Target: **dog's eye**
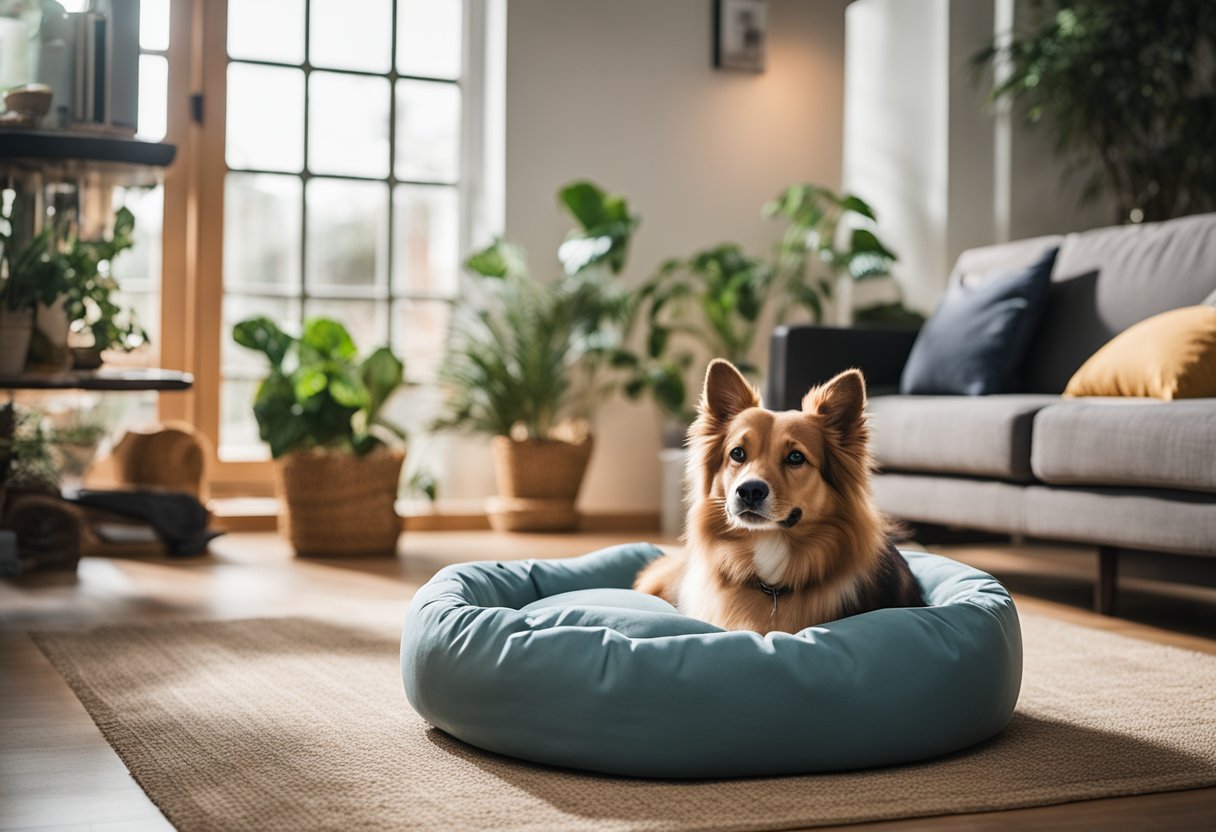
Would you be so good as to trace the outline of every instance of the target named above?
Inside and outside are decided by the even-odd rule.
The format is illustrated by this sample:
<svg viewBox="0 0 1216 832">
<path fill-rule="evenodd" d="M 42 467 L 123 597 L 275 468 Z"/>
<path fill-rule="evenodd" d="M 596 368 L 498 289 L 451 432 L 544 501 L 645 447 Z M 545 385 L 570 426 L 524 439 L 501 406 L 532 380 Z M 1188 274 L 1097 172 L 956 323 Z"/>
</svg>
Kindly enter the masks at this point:
<svg viewBox="0 0 1216 832">
<path fill-rule="evenodd" d="M 787 455 L 785 462 L 792 466 L 799 466 L 805 463 L 806 459 L 803 453 L 798 451 L 793 451 Z"/>
<path fill-rule="evenodd" d="M 730 458 L 736 462 L 743 462 L 746 458 L 746 453 L 742 447 L 735 447 L 730 452 Z"/>
</svg>

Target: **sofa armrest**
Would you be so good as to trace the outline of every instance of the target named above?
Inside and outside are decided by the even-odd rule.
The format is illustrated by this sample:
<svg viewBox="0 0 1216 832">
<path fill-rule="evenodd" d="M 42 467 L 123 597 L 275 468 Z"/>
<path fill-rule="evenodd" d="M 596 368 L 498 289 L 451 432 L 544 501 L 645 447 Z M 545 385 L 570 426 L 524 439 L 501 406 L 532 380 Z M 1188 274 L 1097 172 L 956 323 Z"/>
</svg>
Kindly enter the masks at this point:
<svg viewBox="0 0 1216 832">
<path fill-rule="evenodd" d="M 897 392 L 902 371 L 918 332 L 912 329 L 888 329 L 803 325 L 778 327 L 771 337 L 769 375 L 766 405 L 774 409 L 797 409 L 808 389 L 849 368 L 857 368 L 864 372 L 870 395 Z"/>
</svg>

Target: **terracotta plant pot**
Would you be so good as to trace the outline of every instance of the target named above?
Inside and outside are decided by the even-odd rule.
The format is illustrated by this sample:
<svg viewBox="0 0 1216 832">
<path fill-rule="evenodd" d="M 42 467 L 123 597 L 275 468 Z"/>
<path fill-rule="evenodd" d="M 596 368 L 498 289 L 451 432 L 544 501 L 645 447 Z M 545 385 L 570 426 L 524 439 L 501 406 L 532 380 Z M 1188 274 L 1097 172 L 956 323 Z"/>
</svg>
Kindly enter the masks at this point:
<svg viewBox="0 0 1216 832">
<path fill-rule="evenodd" d="M 14 311 L 0 305 L 0 375 L 15 375 L 21 373 L 25 366 L 33 328 L 33 311 L 29 309 Z"/>
<path fill-rule="evenodd" d="M 276 474 L 280 505 L 279 528 L 300 557 L 352 557 L 395 556 L 397 540 L 401 532 L 401 521 L 395 510 L 401 471 L 405 456 L 402 450 L 380 449 L 363 456 L 340 452 L 313 451 L 293 453 L 276 460 Z"/>
<path fill-rule="evenodd" d="M 498 435 L 492 442 L 499 496 L 488 501 L 487 510 L 491 524 L 498 531 L 571 531 L 577 527 L 580 517 L 575 505 L 589 461 L 593 445 L 590 435 L 578 443 L 552 439 L 534 439 L 518 440 Z"/>
</svg>

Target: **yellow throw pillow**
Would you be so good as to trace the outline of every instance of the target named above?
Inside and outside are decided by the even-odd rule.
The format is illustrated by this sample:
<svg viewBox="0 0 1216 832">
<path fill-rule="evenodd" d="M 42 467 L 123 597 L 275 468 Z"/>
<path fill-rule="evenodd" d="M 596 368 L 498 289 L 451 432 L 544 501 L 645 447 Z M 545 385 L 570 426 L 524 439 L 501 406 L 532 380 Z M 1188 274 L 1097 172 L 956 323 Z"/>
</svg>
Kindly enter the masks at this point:
<svg viewBox="0 0 1216 832">
<path fill-rule="evenodd" d="M 1071 378 L 1064 392 L 1064 397 L 1106 396 L 1149 397 L 1168 400 L 1186 398 L 1216 397 L 1216 306 L 1191 306 L 1164 312 L 1133 325 L 1103 346 L 1086 361 Z"/>
</svg>

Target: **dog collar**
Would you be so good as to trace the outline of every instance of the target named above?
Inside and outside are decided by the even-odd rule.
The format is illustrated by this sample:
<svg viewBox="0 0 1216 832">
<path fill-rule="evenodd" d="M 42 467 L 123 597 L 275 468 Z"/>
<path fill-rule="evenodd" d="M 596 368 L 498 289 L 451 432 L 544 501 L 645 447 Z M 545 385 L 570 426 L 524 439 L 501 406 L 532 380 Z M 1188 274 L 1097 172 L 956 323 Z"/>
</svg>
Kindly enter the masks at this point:
<svg viewBox="0 0 1216 832">
<path fill-rule="evenodd" d="M 757 577 L 756 582 L 760 591 L 772 598 L 772 615 L 775 616 L 778 608 L 778 600 L 780 596 L 787 594 L 792 590 L 787 586 L 776 586 L 770 585 Z"/>
</svg>

